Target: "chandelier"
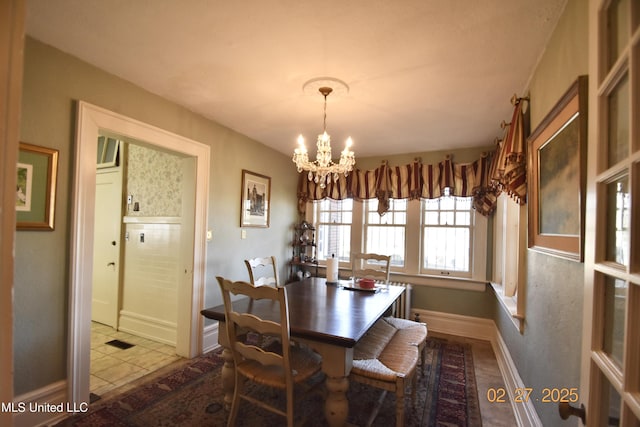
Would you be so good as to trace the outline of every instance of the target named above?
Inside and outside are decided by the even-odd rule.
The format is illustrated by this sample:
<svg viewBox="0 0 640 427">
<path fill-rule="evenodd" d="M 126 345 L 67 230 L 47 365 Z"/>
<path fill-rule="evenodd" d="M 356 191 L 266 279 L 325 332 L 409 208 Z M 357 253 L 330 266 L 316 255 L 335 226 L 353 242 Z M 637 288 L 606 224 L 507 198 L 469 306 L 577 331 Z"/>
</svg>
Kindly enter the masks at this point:
<svg viewBox="0 0 640 427">
<path fill-rule="evenodd" d="M 352 143 L 350 136 L 347 140 L 345 147 L 341 154 L 339 163 L 334 163 L 332 159 L 332 153 L 330 141 L 330 137 L 326 131 L 326 116 L 327 96 L 333 92 L 333 88 L 326 86 L 322 86 L 318 90 L 324 97 L 324 110 L 323 133 L 317 136 L 317 152 L 315 161 L 309 161 L 308 153 L 304 143 L 303 135 L 299 135 L 298 142 L 299 146 L 294 150 L 293 161 L 296 165 L 298 172 L 308 171 L 308 177 L 309 181 L 313 181 L 324 189 L 332 180 L 336 183 L 341 173 L 347 176 L 350 171 L 352 171 L 355 163 L 355 157 L 354 152 L 350 150 Z"/>
</svg>

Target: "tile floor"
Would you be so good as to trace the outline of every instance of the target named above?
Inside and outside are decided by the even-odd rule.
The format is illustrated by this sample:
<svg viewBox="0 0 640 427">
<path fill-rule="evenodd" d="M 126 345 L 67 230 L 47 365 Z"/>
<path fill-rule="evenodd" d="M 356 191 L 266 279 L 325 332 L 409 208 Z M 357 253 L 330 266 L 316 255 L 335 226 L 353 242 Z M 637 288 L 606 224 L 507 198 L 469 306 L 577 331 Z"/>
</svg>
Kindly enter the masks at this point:
<svg viewBox="0 0 640 427">
<path fill-rule="evenodd" d="M 115 388 L 123 385 L 180 359 L 175 353 L 175 347 L 143 338 L 124 332 L 117 331 L 111 327 L 92 321 L 91 335 L 90 392 L 100 396 Z M 121 349 L 104 343 L 116 339 L 135 345 L 127 349 Z"/>
<path fill-rule="evenodd" d="M 490 387 L 496 389 L 500 387 L 505 388 L 505 384 L 500 372 L 495 354 L 489 341 L 479 340 L 471 338 L 440 334 L 429 331 L 429 336 L 445 338 L 451 341 L 469 343 L 472 348 L 479 402 L 483 426 L 500 427 L 509 427 L 516 426 L 517 422 L 512 408 L 507 396 L 506 402 L 502 403 L 491 403 L 487 398 L 487 391 Z"/>
</svg>

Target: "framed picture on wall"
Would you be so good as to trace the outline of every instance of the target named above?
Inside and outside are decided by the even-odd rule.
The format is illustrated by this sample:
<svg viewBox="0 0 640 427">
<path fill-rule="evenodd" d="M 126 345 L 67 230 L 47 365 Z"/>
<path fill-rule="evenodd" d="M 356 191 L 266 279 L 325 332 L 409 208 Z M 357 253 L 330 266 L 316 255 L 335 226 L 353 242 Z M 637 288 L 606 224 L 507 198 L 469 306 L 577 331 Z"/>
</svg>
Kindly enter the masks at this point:
<svg viewBox="0 0 640 427">
<path fill-rule="evenodd" d="M 58 150 L 38 146 L 20 142 L 17 169 L 16 208 L 17 230 L 54 230 L 55 203 L 58 157 Z"/>
<path fill-rule="evenodd" d="M 267 176 L 244 170 L 242 170 L 241 218 L 240 227 L 269 227 L 270 217 L 270 192 L 271 178 Z"/>
<path fill-rule="evenodd" d="M 529 247 L 534 250 L 578 261 L 583 261 L 584 218 L 585 214 L 587 111 L 587 76 L 581 76 L 569 89 L 532 134 L 528 142 L 528 171 Z"/>
</svg>

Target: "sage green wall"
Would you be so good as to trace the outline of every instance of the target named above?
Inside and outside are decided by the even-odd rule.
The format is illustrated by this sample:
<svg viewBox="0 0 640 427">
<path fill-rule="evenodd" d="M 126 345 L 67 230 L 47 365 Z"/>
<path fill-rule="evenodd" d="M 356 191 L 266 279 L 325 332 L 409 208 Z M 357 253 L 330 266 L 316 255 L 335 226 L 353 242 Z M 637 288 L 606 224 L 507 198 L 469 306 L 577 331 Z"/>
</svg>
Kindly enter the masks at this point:
<svg viewBox="0 0 640 427">
<path fill-rule="evenodd" d="M 260 255 L 275 254 L 281 262 L 284 275 L 285 261 L 290 255 L 291 226 L 296 220 L 296 194 L 297 174 L 289 157 L 123 80 L 35 40 L 26 38 L 21 130 L 21 141 L 57 149 L 60 153 L 57 189 L 55 230 L 50 232 L 34 231 L 18 231 L 16 238 L 14 325 L 14 394 L 18 396 L 66 378 L 68 327 L 68 306 L 72 188 L 76 100 L 82 100 L 209 145 L 211 149 L 208 225 L 213 231 L 213 240 L 207 244 L 205 306 L 221 303 L 214 277 L 219 274 L 233 279 L 249 279 L 242 259 Z M 241 173 L 242 168 L 272 177 L 271 224 L 269 229 L 247 228 L 247 238 L 241 241 L 239 228 Z"/>
<path fill-rule="evenodd" d="M 498 306 L 496 321 L 524 384 L 534 390 L 534 394 L 539 394 L 543 388 L 564 387 L 580 387 L 580 374 L 584 268 L 583 264 L 528 250 L 527 257 L 526 323 L 523 335 L 517 332 L 507 314 Z M 533 130 L 576 79 L 580 75 L 588 74 L 588 2 L 581 0 L 569 0 L 561 18 L 536 69 L 530 84 L 531 125 Z M 535 408 L 544 426 L 559 426 L 578 425 L 577 417 L 566 421 L 559 419 L 557 404 L 534 402 Z"/>
</svg>

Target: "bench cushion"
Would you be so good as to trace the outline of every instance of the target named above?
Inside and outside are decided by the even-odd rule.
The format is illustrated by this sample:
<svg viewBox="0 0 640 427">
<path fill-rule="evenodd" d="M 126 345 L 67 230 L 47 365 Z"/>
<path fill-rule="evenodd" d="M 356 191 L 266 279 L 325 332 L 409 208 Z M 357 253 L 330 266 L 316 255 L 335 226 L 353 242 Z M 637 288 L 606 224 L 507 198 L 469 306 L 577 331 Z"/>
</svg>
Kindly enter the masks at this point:
<svg viewBox="0 0 640 427">
<path fill-rule="evenodd" d="M 398 377 L 403 378 L 411 374 L 416 366 L 418 358 L 418 349 L 412 338 L 411 329 L 404 332 L 385 320 L 376 322 L 354 348 L 354 357 L 352 370 L 353 374 L 390 382 L 394 382 Z"/>
<path fill-rule="evenodd" d="M 393 383 L 399 378 L 405 378 L 412 374 L 417 364 L 418 358 L 418 350 L 416 346 L 412 345 L 402 345 L 394 344 L 393 340 L 383 351 L 378 358 L 358 360 L 353 360 L 352 374 Z"/>
<path fill-rule="evenodd" d="M 378 357 L 398 330 L 389 323 L 384 321 L 377 321 L 357 343 L 354 348 L 354 360 L 359 360 L 374 359 Z"/>
</svg>

